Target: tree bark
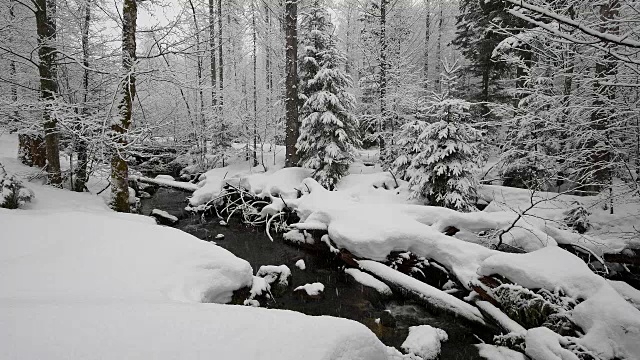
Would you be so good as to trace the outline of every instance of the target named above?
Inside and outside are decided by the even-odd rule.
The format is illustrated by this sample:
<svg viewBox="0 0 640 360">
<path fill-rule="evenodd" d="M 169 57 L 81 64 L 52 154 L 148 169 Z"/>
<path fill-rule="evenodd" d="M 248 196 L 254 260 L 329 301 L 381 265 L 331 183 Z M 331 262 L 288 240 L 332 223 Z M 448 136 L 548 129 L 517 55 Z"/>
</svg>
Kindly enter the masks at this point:
<svg viewBox="0 0 640 360">
<path fill-rule="evenodd" d="M 386 8 L 387 0 L 381 0 L 380 3 L 380 76 L 380 109 L 381 115 L 379 127 L 379 135 L 378 140 L 379 144 L 380 160 L 384 159 L 385 142 L 383 133 L 386 129 L 386 123 L 388 115 L 387 102 L 386 104 L 387 80 L 387 50 L 386 27 Z"/>
<path fill-rule="evenodd" d="M 81 114 L 85 118 L 88 114 L 88 107 L 87 105 L 89 89 L 88 90 L 89 82 L 89 31 L 91 16 L 91 0 L 85 0 L 84 7 L 84 18 L 82 26 L 82 44 L 83 64 L 84 68 L 83 73 L 83 102 Z M 78 163 L 75 176 L 75 182 L 73 185 L 73 190 L 79 192 L 83 192 L 88 178 L 87 170 L 88 160 L 88 145 L 86 141 L 82 136 L 78 136 L 76 148 Z"/>
<path fill-rule="evenodd" d="M 224 83 L 223 48 L 223 35 L 222 16 L 223 18 L 222 9 L 222 0 L 218 0 L 217 4 L 218 8 L 218 54 L 218 66 L 219 82 L 220 86 L 219 91 L 219 104 L 217 114 L 220 125 L 220 140 L 222 147 L 226 146 L 226 127 L 224 109 Z M 222 166 L 225 167 L 225 158 L 223 152 L 222 161 Z M 215 56 L 213 52 L 212 50 L 212 56 Z"/>
<path fill-rule="evenodd" d="M 17 105 L 18 98 L 17 75 L 17 69 L 15 61 L 12 56 L 9 65 L 10 75 L 10 79 L 12 83 L 10 86 L 11 100 L 14 105 Z M 10 127 L 11 131 L 16 130 L 19 116 L 17 108 L 15 109 L 10 117 Z M 15 0 L 10 0 L 9 5 L 9 20 L 12 26 L 15 21 L 15 14 L 14 10 L 15 4 Z M 10 31 L 7 39 L 10 44 L 12 44 L 14 40 L 11 32 Z"/>
<path fill-rule="evenodd" d="M 253 161 L 253 166 L 258 166 L 257 155 L 257 89 L 257 40 L 256 15 L 256 11 L 255 7 L 252 2 L 252 41 L 253 47 L 252 51 L 253 69 L 253 149 L 252 153 Z"/>
<path fill-rule="evenodd" d="M 285 82 L 286 88 L 286 97 L 285 101 L 286 113 L 286 131 L 285 138 L 286 152 L 285 167 L 292 167 L 298 165 L 298 158 L 296 146 L 297 140 L 299 136 L 298 109 L 298 92 L 297 85 L 298 81 L 297 74 L 297 8 L 298 0 L 286 0 L 285 7 L 285 22 L 286 60 L 286 78 Z"/>
<path fill-rule="evenodd" d="M 425 0 L 425 32 L 424 55 L 424 66 L 423 70 L 424 74 L 424 85 L 425 89 L 428 88 L 429 72 L 429 48 L 430 38 L 431 16 L 431 5 L 430 0 Z"/>
<path fill-rule="evenodd" d="M 133 98 L 134 100 L 136 92 L 135 81 L 136 41 L 137 5 L 136 0 L 124 0 L 122 15 L 122 65 L 125 79 L 122 85 L 121 98 L 118 108 L 118 115 L 111 124 L 111 134 L 114 145 L 111 161 L 111 183 L 112 199 L 111 206 L 115 211 L 124 212 L 130 212 L 128 184 L 128 166 L 123 153 L 127 144 L 126 135 L 131 124 L 132 120 Z"/>
<path fill-rule="evenodd" d="M 49 12 L 55 13 L 55 0 L 35 0 L 36 10 L 35 14 L 37 27 L 39 64 L 38 67 L 40 79 L 40 84 L 41 98 L 44 104 L 43 114 L 42 115 L 44 128 L 47 159 L 47 170 L 49 183 L 54 186 L 62 187 L 62 180 L 59 157 L 59 135 L 58 131 L 57 120 L 51 113 L 52 104 L 56 97 L 58 90 L 56 71 L 55 52 L 56 29 L 55 20 Z"/>
<path fill-rule="evenodd" d="M 596 81 L 594 85 L 595 87 L 595 99 L 593 103 L 594 111 L 591 115 L 591 129 L 595 138 L 590 145 L 592 146 L 590 159 L 591 165 L 588 171 L 591 184 L 588 186 L 588 190 L 599 191 L 607 186 L 611 187 L 612 174 L 611 163 L 612 158 L 611 153 L 607 148 L 593 148 L 600 146 L 603 142 L 609 145 L 609 128 L 610 118 L 614 116 L 614 111 L 612 106 L 607 107 L 604 100 L 605 98 L 611 100 L 615 99 L 615 87 L 603 84 L 614 76 L 616 72 L 616 62 L 611 55 L 607 54 L 601 60 L 596 63 L 595 70 Z M 610 0 L 600 5 L 601 32 L 611 34 L 619 34 L 619 25 L 615 24 L 613 20 L 618 16 L 620 5 L 619 0 Z"/>
</svg>

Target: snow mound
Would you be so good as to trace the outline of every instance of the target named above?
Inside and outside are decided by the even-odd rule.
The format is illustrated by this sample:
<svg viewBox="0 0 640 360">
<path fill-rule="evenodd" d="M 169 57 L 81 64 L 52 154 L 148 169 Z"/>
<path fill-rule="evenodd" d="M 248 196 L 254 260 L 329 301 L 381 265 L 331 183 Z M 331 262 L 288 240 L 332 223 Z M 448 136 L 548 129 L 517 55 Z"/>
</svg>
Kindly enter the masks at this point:
<svg viewBox="0 0 640 360">
<path fill-rule="evenodd" d="M 479 355 L 483 358 L 489 360 L 527 360 L 524 354 L 507 348 L 488 344 L 479 344 L 475 346 L 479 349 Z"/>
<path fill-rule="evenodd" d="M 552 291 L 560 288 L 569 296 L 582 301 L 570 311 L 571 318 L 586 334 L 582 338 L 576 339 L 577 343 L 594 352 L 602 359 L 623 358 L 640 358 L 640 311 L 628 302 L 603 278 L 595 274 L 577 257 L 558 247 L 549 247 L 525 254 L 511 254 L 505 253 L 497 254 L 486 259 L 478 270 L 479 275 L 489 275 L 498 274 L 518 284 L 531 289 L 542 288 Z"/>
<path fill-rule="evenodd" d="M 260 267 L 256 275 L 257 276 L 265 279 L 265 281 L 271 285 L 277 280 L 279 285 L 288 286 L 289 282 L 289 278 L 291 277 L 291 272 L 289 268 L 285 265 L 273 266 L 275 265 L 265 265 Z"/>
<path fill-rule="evenodd" d="M 409 328 L 409 334 L 401 346 L 403 350 L 412 353 L 421 357 L 425 360 L 432 360 L 437 358 L 441 350 L 441 342 L 446 342 L 448 339 L 448 335 L 444 330 L 432 327 L 428 325 L 421 325 L 419 326 L 413 326 Z"/>
<path fill-rule="evenodd" d="M 151 218 L 105 212 L 101 214 L 73 211 L 50 213 L 35 211 L 11 211 L 0 209 L 0 227 L 2 234 L 0 245 L 0 299 L 17 301 L 32 300 L 44 301 L 76 299 L 108 301 L 134 300 L 196 302 L 228 302 L 234 290 L 250 285 L 252 272 L 250 265 L 222 248 L 209 244 L 179 230 L 157 226 Z M 67 223 L 73 226 L 60 226 Z"/>
<path fill-rule="evenodd" d="M 296 261 L 295 266 L 301 270 L 305 270 L 306 269 L 306 265 L 303 259 L 299 259 L 301 260 Z"/>
<path fill-rule="evenodd" d="M 294 291 L 300 291 L 304 290 L 308 296 L 318 296 L 323 292 L 325 287 L 322 283 L 316 282 L 317 283 L 306 284 L 295 288 Z"/>
</svg>

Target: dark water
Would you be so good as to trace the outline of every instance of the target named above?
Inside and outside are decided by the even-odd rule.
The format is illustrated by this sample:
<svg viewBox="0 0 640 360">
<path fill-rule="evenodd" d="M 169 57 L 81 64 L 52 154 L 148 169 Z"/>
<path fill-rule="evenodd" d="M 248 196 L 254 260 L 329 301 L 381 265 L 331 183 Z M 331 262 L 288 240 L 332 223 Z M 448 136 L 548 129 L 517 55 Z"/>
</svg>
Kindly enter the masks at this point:
<svg viewBox="0 0 640 360">
<path fill-rule="evenodd" d="M 442 344 L 442 351 L 440 359 L 479 359 L 478 352 L 472 344 L 479 343 L 474 334 L 487 341 L 493 336 L 482 329 L 475 329 L 469 324 L 448 314 L 432 314 L 423 306 L 402 298 L 383 299 L 373 290 L 356 283 L 342 271 L 343 263 L 324 252 L 300 248 L 284 242 L 280 236 L 274 236 L 275 241 L 271 242 L 262 229 L 246 226 L 233 219 L 228 226 L 220 226 L 215 218 L 202 218 L 184 211 L 187 193 L 177 190 L 160 188 L 153 197 L 142 201 L 142 212 L 147 215 L 155 208 L 167 211 L 181 219 L 176 227 L 201 239 L 212 241 L 250 263 L 255 272 L 263 265 L 287 265 L 291 270 L 290 288 L 277 292 L 273 292 L 274 299 L 266 303 L 260 302 L 263 307 L 293 310 L 310 315 L 327 315 L 355 320 L 367 326 L 387 345 L 399 348 L 407 335 L 409 326 L 427 324 L 445 330 L 449 336 L 449 341 Z M 320 281 L 325 287 L 324 295 L 319 299 L 307 299 L 292 291 L 296 286 Z M 396 320 L 396 328 L 388 327 L 377 324 L 375 320 L 381 317 L 384 310 L 389 310 Z M 306 265 L 306 270 L 299 270 L 294 264 L 302 258 Z M 217 234 L 224 234 L 225 238 L 221 240 L 213 240 Z"/>
</svg>

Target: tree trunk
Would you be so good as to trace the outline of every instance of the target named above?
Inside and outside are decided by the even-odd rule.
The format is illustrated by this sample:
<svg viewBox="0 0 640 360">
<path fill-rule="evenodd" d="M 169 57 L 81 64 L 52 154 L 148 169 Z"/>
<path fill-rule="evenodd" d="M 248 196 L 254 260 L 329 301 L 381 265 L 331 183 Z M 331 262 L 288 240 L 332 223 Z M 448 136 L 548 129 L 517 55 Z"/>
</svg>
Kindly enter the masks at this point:
<svg viewBox="0 0 640 360">
<path fill-rule="evenodd" d="M 252 41 L 253 47 L 252 51 L 253 63 L 253 150 L 252 154 L 253 160 L 253 167 L 258 165 L 256 150 L 257 152 L 257 41 L 256 14 L 256 10 L 252 2 Z"/>
<path fill-rule="evenodd" d="M 81 114 L 85 118 L 88 114 L 88 110 L 87 105 L 89 89 L 88 90 L 89 82 L 89 39 L 89 31 L 91 16 L 91 0 L 85 0 L 84 19 L 82 26 L 82 44 L 83 64 L 84 68 L 83 73 L 83 102 Z M 78 162 L 75 177 L 75 182 L 73 185 L 73 190 L 79 192 L 83 192 L 88 178 L 87 170 L 88 160 L 88 145 L 86 141 L 82 136 L 78 136 L 76 147 Z"/>
<path fill-rule="evenodd" d="M 298 81 L 297 74 L 297 6 L 298 0 L 286 0 L 285 9 L 285 22 L 286 32 L 285 36 L 286 44 L 286 97 L 285 101 L 286 113 L 286 133 L 285 138 L 286 152 L 285 167 L 292 167 L 298 165 L 298 158 L 296 145 L 299 134 L 298 111 L 298 92 L 297 85 Z"/>
<path fill-rule="evenodd" d="M 380 159 L 384 159 L 384 151 L 385 147 L 384 132 L 386 129 L 386 124 L 388 113 L 386 100 L 387 84 L 387 50 L 386 27 L 386 8 L 387 0 L 381 0 L 380 3 L 380 76 L 380 111 L 379 138 L 378 136 Z"/>
<path fill-rule="evenodd" d="M 611 55 L 605 54 L 601 61 L 597 62 L 595 68 L 596 77 L 595 88 L 595 99 L 592 106 L 596 109 L 591 115 L 591 130 L 596 138 L 592 140 L 591 147 L 590 166 L 588 170 L 590 183 L 587 190 L 598 191 L 602 190 L 607 185 L 611 188 L 612 172 L 611 163 L 612 159 L 610 151 L 606 148 L 593 148 L 599 146 L 603 143 L 609 146 L 610 142 L 609 126 L 610 120 L 614 115 L 612 105 L 606 106 L 604 99 L 614 100 L 615 96 L 615 87 L 603 84 L 614 76 L 616 72 L 616 62 Z M 619 0 L 609 0 L 600 6 L 600 19 L 602 24 L 600 30 L 603 33 L 615 34 L 619 33 L 619 26 L 612 21 L 618 16 L 620 5 Z"/>
<path fill-rule="evenodd" d="M 220 89 L 219 94 L 219 105 L 217 113 L 220 126 L 220 140 L 222 147 L 226 146 L 226 129 L 224 109 L 224 77 L 223 54 L 223 46 L 222 5 L 222 0 L 218 0 L 217 4 L 218 6 L 218 68 Z M 225 167 L 225 162 L 224 149 L 222 149 L 223 153 L 222 160 L 222 166 Z M 215 56 L 212 50 L 212 56 Z"/>
<path fill-rule="evenodd" d="M 428 87 L 429 73 L 429 48 L 430 38 L 431 16 L 431 7 L 430 0 L 425 0 L 425 32 L 424 55 L 424 69 L 423 67 L 424 85 L 425 89 L 429 88 Z"/>
<path fill-rule="evenodd" d="M 17 72 L 16 63 L 12 56 L 9 64 L 10 76 L 10 80 L 12 83 L 10 86 L 11 100 L 13 104 L 17 106 L 18 97 L 17 76 Z M 9 127 L 12 131 L 16 129 L 19 118 L 17 107 L 13 112 L 9 119 Z M 14 10 L 15 4 L 15 0 L 10 0 L 9 7 L 9 22 L 13 25 L 15 21 L 15 14 Z M 10 31 L 7 39 L 10 45 L 14 40 Z"/>
<path fill-rule="evenodd" d="M 47 158 L 47 170 L 49 183 L 54 186 L 62 187 L 62 180 L 59 157 L 59 135 L 58 131 L 57 120 L 51 113 L 51 108 L 55 99 L 58 90 L 55 63 L 55 43 L 56 35 L 55 20 L 48 12 L 55 13 L 55 0 L 35 0 L 36 8 L 36 18 L 38 41 L 39 69 L 41 98 L 44 103 L 43 116 L 43 120 Z"/>
<path fill-rule="evenodd" d="M 442 90 L 441 72 L 442 52 L 442 46 L 443 24 L 444 19 L 443 14 L 443 3 L 439 1 L 438 31 L 437 44 L 437 60 L 435 69 L 436 73 L 436 90 L 440 93 Z"/>
<path fill-rule="evenodd" d="M 136 0 L 124 0 L 122 15 L 122 60 L 123 72 L 126 77 L 122 85 L 121 98 L 118 108 L 118 115 L 113 121 L 111 127 L 111 134 L 113 139 L 114 145 L 111 161 L 111 183 L 112 199 L 111 206 L 115 211 L 124 212 L 130 212 L 128 184 L 128 166 L 123 153 L 127 144 L 126 135 L 131 124 L 132 120 L 132 114 L 133 102 L 136 92 L 135 83 L 136 37 L 135 37 L 137 17 L 137 5 Z"/>
</svg>

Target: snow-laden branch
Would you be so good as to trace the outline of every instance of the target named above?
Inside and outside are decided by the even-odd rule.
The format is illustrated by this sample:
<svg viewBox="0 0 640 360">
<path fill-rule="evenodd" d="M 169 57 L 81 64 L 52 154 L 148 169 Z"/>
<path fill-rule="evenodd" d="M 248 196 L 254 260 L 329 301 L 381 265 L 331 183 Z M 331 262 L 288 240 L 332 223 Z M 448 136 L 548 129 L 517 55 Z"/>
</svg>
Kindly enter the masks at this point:
<svg viewBox="0 0 640 360">
<path fill-rule="evenodd" d="M 628 34 L 623 36 L 618 36 L 611 34 L 601 32 L 594 29 L 565 16 L 556 13 L 548 9 L 527 3 L 521 0 L 504 0 L 517 6 L 550 18 L 563 24 L 570 26 L 598 39 L 603 42 L 610 43 L 635 48 L 640 48 L 640 42 L 629 38 Z"/>
</svg>

